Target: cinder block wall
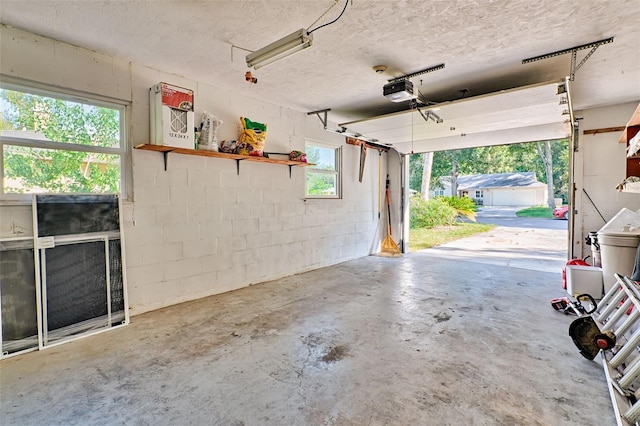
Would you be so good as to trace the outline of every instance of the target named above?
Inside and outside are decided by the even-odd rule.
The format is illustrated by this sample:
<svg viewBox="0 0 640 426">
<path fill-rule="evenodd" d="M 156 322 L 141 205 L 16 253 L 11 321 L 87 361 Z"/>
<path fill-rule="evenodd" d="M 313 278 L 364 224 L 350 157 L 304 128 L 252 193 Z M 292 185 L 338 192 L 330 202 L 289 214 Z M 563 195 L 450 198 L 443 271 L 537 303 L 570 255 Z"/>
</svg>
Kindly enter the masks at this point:
<svg viewBox="0 0 640 426">
<path fill-rule="evenodd" d="M 367 161 L 363 183 L 358 182 L 359 148 L 344 144 L 344 138 L 324 131 L 320 122 L 315 116 L 237 94 L 180 76 L 86 50 L 5 26 L 0 26 L 0 73 L 50 85 L 126 100 L 131 103 L 130 138 L 132 146 L 149 142 L 149 87 L 162 81 L 195 90 L 196 123 L 205 109 L 225 121 L 218 133 L 218 139 L 237 139 L 240 115 L 268 124 L 267 150 L 277 152 L 303 150 L 307 139 L 343 147 L 343 200 L 304 200 L 305 171 L 294 166 L 291 177 L 287 166 L 241 161 L 238 175 L 235 161 L 174 154 L 169 154 L 165 172 L 162 153 L 133 150 L 133 199 L 124 203 L 125 248 L 130 307 L 134 314 L 345 261 L 377 252 L 384 227 L 384 216 L 378 220 L 378 161 Z M 29 231 L 29 208 L 4 203 L 0 207 L 0 237 L 13 237 L 17 228 Z M 386 175 L 388 154 L 384 156 L 382 175 Z M 398 157 L 390 153 L 392 162 L 398 162 Z M 189 69 L 182 69 L 180 74 L 188 75 Z"/>
</svg>

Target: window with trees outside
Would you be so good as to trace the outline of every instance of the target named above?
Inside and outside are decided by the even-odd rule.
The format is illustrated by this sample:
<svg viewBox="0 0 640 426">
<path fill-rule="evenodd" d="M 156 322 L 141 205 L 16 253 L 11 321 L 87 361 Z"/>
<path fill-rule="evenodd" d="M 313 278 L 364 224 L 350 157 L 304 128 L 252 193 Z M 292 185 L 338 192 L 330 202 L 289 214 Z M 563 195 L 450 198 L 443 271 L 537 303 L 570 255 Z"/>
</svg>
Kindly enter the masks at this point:
<svg viewBox="0 0 640 426">
<path fill-rule="evenodd" d="M 0 85 L 0 168 L 3 178 L 0 182 L 1 197 L 21 199 L 20 194 L 43 193 L 120 193 L 125 200 L 130 194 L 128 180 L 131 168 L 125 135 L 125 104 L 99 98 L 91 98 L 70 93 L 63 93 L 40 87 L 30 87 L 3 81 Z"/>
<path fill-rule="evenodd" d="M 306 144 L 306 151 L 307 161 L 315 165 L 306 168 L 306 194 L 307 198 L 341 198 L 341 147 L 326 145 L 308 141 Z"/>
</svg>

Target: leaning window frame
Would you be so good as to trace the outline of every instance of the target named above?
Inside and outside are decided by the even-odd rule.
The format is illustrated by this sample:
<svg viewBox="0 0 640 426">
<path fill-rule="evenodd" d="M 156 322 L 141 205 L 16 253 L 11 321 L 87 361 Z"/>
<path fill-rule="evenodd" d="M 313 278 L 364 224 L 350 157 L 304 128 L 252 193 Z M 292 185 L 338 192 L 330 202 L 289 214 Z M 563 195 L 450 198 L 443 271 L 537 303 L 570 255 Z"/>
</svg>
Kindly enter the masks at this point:
<svg viewBox="0 0 640 426">
<path fill-rule="evenodd" d="M 336 170 L 317 169 L 311 166 L 305 168 L 305 184 L 304 189 L 305 195 L 305 199 L 342 199 L 342 146 L 330 144 L 312 139 L 305 139 L 305 151 L 308 145 L 311 145 L 334 150 L 335 158 Z M 336 195 L 312 195 L 308 194 L 307 181 L 307 176 L 309 172 L 314 173 L 322 173 L 334 175 L 336 176 Z"/>
<path fill-rule="evenodd" d="M 105 147 L 13 137 L 0 136 L 0 201 L 31 202 L 32 193 L 5 193 L 4 180 L 4 149 L 6 145 L 79 152 L 90 152 L 103 154 L 118 155 L 120 159 L 120 195 L 123 200 L 133 201 L 132 168 L 132 154 L 129 135 L 129 128 L 131 104 L 129 101 L 67 89 L 59 88 L 40 83 L 20 79 L 0 74 L 0 88 L 3 89 L 19 91 L 39 96 L 43 96 L 117 110 L 120 116 L 120 142 L 119 147 Z M 55 192 L 48 192 L 48 194 L 55 194 Z"/>
</svg>

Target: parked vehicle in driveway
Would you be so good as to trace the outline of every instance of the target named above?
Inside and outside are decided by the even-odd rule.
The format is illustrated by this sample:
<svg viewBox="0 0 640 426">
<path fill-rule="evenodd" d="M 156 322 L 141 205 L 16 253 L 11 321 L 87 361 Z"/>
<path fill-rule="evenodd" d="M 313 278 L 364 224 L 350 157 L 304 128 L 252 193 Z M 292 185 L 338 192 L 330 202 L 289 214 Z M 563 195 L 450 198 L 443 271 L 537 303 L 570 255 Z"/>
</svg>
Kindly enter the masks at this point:
<svg viewBox="0 0 640 426">
<path fill-rule="evenodd" d="M 555 218 L 568 220 L 569 215 L 568 210 L 568 204 L 564 206 L 557 207 L 552 211 L 553 215 Z"/>
</svg>

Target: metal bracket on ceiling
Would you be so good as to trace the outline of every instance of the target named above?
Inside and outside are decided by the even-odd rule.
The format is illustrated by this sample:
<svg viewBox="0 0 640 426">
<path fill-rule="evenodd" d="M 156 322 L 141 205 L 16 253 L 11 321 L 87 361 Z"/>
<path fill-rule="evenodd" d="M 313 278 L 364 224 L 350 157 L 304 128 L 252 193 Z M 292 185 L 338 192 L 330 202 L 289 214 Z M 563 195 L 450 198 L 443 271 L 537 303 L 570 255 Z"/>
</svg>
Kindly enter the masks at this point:
<svg viewBox="0 0 640 426">
<path fill-rule="evenodd" d="M 322 109 L 324 110 L 320 110 L 309 112 L 308 111 L 307 115 L 316 115 L 322 123 L 325 129 L 327 128 L 328 118 L 327 119 L 328 112 L 332 109 Z M 319 115 L 323 113 L 323 116 Z"/>
<path fill-rule="evenodd" d="M 434 112 L 430 110 L 427 110 L 425 114 L 418 106 L 417 108 L 418 112 L 419 112 L 426 122 L 428 122 L 430 118 L 431 119 L 436 123 L 438 124 L 443 122 L 443 119 L 440 117 Z"/>
<path fill-rule="evenodd" d="M 412 78 L 421 75 L 439 70 L 445 68 L 445 64 L 443 63 L 438 65 L 418 71 L 401 76 L 393 78 L 388 80 L 389 83 L 393 83 Z"/>
<path fill-rule="evenodd" d="M 611 37 L 609 38 L 600 40 L 566 49 L 561 50 L 538 56 L 529 58 L 522 60 L 522 64 L 525 64 L 562 55 L 571 53 L 571 58 L 570 81 L 574 81 L 576 71 L 584 64 L 600 45 L 612 43 L 615 38 Z M 576 65 L 577 59 L 577 51 L 585 49 L 591 49 L 578 65 Z"/>
<path fill-rule="evenodd" d="M 428 119 L 430 118 L 438 124 L 443 122 L 443 118 L 439 117 L 435 112 L 428 110 L 425 115 L 418 107 L 418 110 L 425 120 L 426 121 L 430 120 Z"/>
<path fill-rule="evenodd" d="M 573 109 L 572 100 L 572 86 L 569 75 L 567 76 L 562 84 L 558 86 L 558 94 L 565 94 L 567 101 L 567 108 L 566 112 L 568 113 L 569 117 L 568 123 L 570 126 L 571 131 L 570 136 L 570 143 L 573 147 L 573 151 L 577 152 L 579 148 L 579 124 L 578 122 L 581 118 L 576 117 Z M 563 114 L 565 113 L 563 110 Z"/>
<path fill-rule="evenodd" d="M 410 106 L 411 109 L 416 109 L 427 123 L 430 119 L 434 121 L 435 123 L 439 124 L 443 122 L 444 120 L 432 110 L 426 110 L 426 112 L 423 112 L 418 104 L 415 100 L 413 100 Z"/>
<path fill-rule="evenodd" d="M 327 118 L 327 113 L 332 109 L 324 109 L 306 113 L 309 115 L 315 115 L 319 118 L 323 125 L 325 130 L 330 132 L 344 135 L 346 137 L 350 137 L 367 143 L 371 147 L 377 149 L 381 149 L 387 152 L 390 148 L 390 146 L 382 144 L 376 139 L 368 138 L 358 133 L 354 133 L 349 131 L 346 127 L 342 126 L 338 129 L 332 129 L 327 126 L 328 121 Z"/>
</svg>

